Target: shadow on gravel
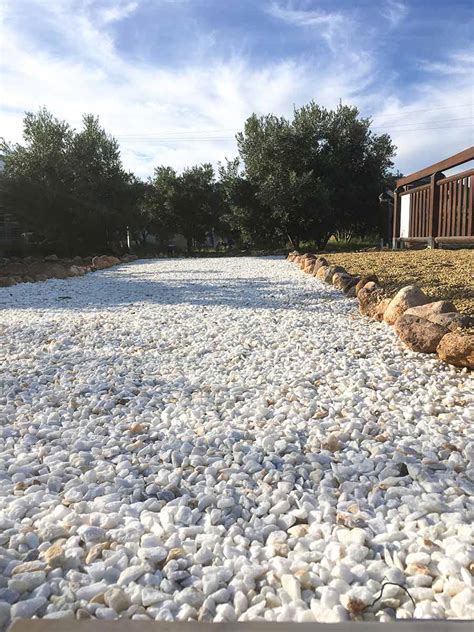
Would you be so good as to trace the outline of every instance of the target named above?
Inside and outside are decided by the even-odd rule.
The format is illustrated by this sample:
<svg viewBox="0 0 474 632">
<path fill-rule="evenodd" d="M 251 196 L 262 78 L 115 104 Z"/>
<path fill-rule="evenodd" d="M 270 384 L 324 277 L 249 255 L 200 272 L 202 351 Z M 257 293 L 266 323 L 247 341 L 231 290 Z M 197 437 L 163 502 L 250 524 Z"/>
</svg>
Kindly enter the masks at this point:
<svg viewBox="0 0 474 632">
<path fill-rule="evenodd" d="M 310 310 L 316 313 L 333 312 L 350 305 L 343 294 L 329 288 L 321 288 L 316 284 L 306 290 L 292 280 L 277 281 L 265 276 L 227 279 L 218 277 L 220 270 L 159 271 L 158 276 L 174 273 L 178 278 L 159 281 L 156 274 L 133 266 L 121 271 L 97 273 L 80 278 L 61 280 L 51 280 L 44 283 L 22 284 L 0 291 L 0 308 L 28 309 L 81 310 L 131 306 L 141 304 L 168 305 L 190 305 L 202 307 L 223 306 L 234 308 L 302 310 Z M 301 298 L 317 298 L 317 304 L 307 305 Z M 215 278 L 198 279 L 200 275 L 216 274 Z"/>
</svg>

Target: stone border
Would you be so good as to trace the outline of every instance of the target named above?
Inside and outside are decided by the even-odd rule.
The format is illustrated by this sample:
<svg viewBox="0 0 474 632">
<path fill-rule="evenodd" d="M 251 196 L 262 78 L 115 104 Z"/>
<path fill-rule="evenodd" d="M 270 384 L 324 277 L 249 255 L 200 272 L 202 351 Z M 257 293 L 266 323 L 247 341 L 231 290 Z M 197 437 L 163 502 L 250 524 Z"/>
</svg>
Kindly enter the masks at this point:
<svg viewBox="0 0 474 632">
<path fill-rule="evenodd" d="M 361 314 L 393 326 L 395 333 L 406 346 L 413 351 L 424 353 L 436 353 L 439 359 L 460 368 L 474 369 L 474 318 L 460 314 L 451 301 L 441 301 L 431 302 L 418 285 L 410 285 L 402 288 L 392 297 L 387 295 L 386 291 L 381 285 L 376 275 L 359 276 L 349 274 L 342 266 L 332 265 L 323 257 L 310 253 L 302 254 L 293 252 L 288 254 L 288 260 L 297 264 L 305 272 L 341 290 L 349 297 L 357 297 L 359 304 L 359 310 Z"/>
<path fill-rule="evenodd" d="M 32 282 L 41 282 L 50 279 L 62 279 L 73 277 L 83 276 L 87 273 L 108 268 L 117 265 L 134 261 L 139 258 L 135 255 L 127 254 L 119 258 L 114 256 L 104 255 L 86 258 L 76 257 L 72 259 L 60 259 L 54 254 L 41 259 L 32 258 L 4 260 L 4 264 L 0 264 L 0 287 L 10 287 L 19 283 Z"/>
</svg>

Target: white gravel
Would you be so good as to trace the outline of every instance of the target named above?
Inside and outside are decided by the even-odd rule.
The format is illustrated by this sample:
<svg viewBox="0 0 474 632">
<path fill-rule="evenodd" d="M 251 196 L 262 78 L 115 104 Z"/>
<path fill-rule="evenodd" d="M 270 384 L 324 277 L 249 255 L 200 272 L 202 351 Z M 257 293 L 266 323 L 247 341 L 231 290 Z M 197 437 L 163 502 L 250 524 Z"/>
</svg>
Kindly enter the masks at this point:
<svg viewBox="0 0 474 632">
<path fill-rule="evenodd" d="M 336 621 L 359 616 L 366 619 L 474 617 L 473 491 L 474 487 L 473 379 L 468 373 L 403 349 L 387 326 L 359 317 L 355 302 L 278 258 L 169 260 L 140 262 L 77 278 L 0 289 L 1 380 L 0 403 L 0 629 L 13 617 L 78 617 L 221 621 L 244 620 Z"/>
</svg>

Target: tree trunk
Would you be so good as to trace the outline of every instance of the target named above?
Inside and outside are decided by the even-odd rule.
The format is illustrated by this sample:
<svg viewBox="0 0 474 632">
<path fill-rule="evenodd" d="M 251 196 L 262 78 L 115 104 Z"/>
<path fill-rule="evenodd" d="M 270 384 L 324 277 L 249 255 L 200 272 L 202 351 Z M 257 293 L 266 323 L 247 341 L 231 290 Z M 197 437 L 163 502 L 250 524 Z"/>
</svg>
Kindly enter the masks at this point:
<svg viewBox="0 0 474 632">
<path fill-rule="evenodd" d="M 330 232 L 318 236 L 316 240 L 316 244 L 317 250 L 323 250 L 327 244 L 329 239 L 330 238 L 332 233 Z"/>
<path fill-rule="evenodd" d="M 288 233 L 287 232 L 287 236 L 291 246 L 293 250 L 299 250 L 299 239 L 297 236 L 293 236 Z"/>
</svg>

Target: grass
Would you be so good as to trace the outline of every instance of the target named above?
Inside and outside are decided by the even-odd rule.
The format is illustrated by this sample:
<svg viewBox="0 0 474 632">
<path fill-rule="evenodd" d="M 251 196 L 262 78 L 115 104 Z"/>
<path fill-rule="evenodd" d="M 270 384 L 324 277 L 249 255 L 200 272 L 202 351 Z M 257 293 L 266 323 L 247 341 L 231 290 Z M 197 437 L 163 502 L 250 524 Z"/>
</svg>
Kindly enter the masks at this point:
<svg viewBox="0 0 474 632">
<path fill-rule="evenodd" d="M 376 274 L 380 282 L 387 290 L 390 295 L 394 295 L 401 287 L 412 284 L 418 284 L 431 300 L 451 300 L 460 312 L 474 316 L 474 250 L 465 249 L 455 250 L 438 249 L 434 250 L 425 249 L 423 250 L 409 250 L 368 252 L 322 253 L 330 263 L 345 267 L 349 273 L 363 275 Z"/>
</svg>

